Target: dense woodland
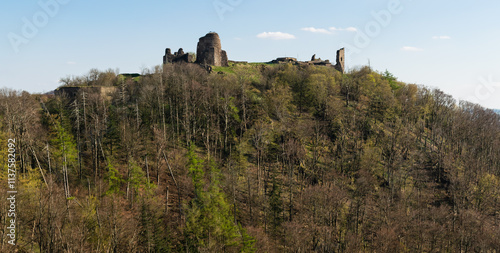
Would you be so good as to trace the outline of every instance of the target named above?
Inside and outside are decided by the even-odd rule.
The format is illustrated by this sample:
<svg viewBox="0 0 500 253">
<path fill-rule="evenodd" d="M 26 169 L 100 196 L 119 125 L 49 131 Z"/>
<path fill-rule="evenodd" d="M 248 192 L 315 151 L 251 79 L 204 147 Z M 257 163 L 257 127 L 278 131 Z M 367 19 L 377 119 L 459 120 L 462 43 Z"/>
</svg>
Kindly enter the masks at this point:
<svg viewBox="0 0 500 253">
<path fill-rule="evenodd" d="M 62 78 L 62 84 L 68 86 L 116 86 L 116 92 L 109 97 L 81 89 L 75 96 L 36 95 L 4 89 L 0 93 L 1 151 L 2 165 L 7 168 L 7 138 L 16 138 L 18 178 L 17 213 L 18 232 L 16 249 L 20 252 L 491 252 L 500 250 L 500 116 L 475 104 L 456 100 L 439 90 L 399 82 L 390 72 L 380 73 L 364 66 L 344 74 L 327 67 L 255 64 L 239 64 L 209 73 L 196 64 L 170 64 L 145 71 L 140 77 L 118 75 L 113 71 L 92 70 L 85 76 Z M 1 252 L 12 250 L 7 241 L 7 171 L 3 169 L 0 182 Z"/>
</svg>

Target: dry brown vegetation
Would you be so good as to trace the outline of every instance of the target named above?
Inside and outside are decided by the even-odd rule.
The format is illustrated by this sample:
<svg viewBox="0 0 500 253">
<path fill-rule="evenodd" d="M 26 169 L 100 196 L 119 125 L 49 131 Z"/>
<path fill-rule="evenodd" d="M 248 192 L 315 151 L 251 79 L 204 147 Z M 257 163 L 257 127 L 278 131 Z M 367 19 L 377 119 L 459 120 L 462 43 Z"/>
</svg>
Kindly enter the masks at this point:
<svg viewBox="0 0 500 253">
<path fill-rule="evenodd" d="M 16 249 L 20 252 L 497 252 L 500 245 L 500 117 L 492 111 L 467 102 L 458 102 L 441 91 L 399 82 L 389 73 L 377 73 L 366 67 L 343 74 L 326 67 L 282 65 L 237 65 L 224 75 L 211 74 L 194 64 L 169 64 L 149 71 L 136 79 L 118 78 L 108 71 L 102 74 L 93 70 L 92 76 L 66 79 L 68 85 L 73 82 L 112 85 L 119 87 L 111 100 L 82 90 L 74 97 L 33 95 L 3 89 L 0 95 L 1 139 L 13 138 L 17 139 L 19 188 L 18 201 L 18 237 Z M 6 201 L 0 201 L 0 227 L 6 228 Z M 5 229 L 0 232 L 2 240 L 0 252 L 10 251 Z M 6 199 L 6 183 L 0 183 L 0 198 Z M 0 146 L 3 165 L 6 158 L 6 144 Z M 5 170 L 0 182 L 6 182 Z"/>
</svg>

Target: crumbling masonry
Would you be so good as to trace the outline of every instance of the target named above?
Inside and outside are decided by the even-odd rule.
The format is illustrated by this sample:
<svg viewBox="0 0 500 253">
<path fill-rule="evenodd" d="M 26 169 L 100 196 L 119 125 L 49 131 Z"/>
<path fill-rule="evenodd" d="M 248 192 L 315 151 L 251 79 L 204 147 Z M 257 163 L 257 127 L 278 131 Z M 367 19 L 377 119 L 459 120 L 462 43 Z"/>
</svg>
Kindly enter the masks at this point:
<svg viewBox="0 0 500 253">
<path fill-rule="evenodd" d="M 200 38 L 197 47 L 197 56 L 196 62 L 203 65 L 224 66 L 228 66 L 228 59 L 226 51 L 222 50 L 220 37 L 217 33 L 211 32 L 205 36 Z"/>
<path fill-rule="evenodd" d="M 190 63 L 195 62 L 202 65 L 224 66 L 228 66 L 228 59 L 226 51 L 222 50 L 221 46 L 221 42 L 220 38 L 218 34 L 214 32 L 211 32 L 200 38 L 197 47 L 196 58 L 196 62 L 194 59 L 194 54 L 184 53 L 182 48 L 176 53 L 172 54 L 170 48 L 167 48 L 163 57 L 163 64 L 172 63 L 183 62 Z"/>
<path fill-rule="evenodd" d="M 185 53 L 181 47 L 178 51 L 173 54 L 171 54 L 171 50 L 172 49 L 168 48 L 165 50 L 165 54 L 163 57 L 163 64 L 171 63 L 184 62 L 190 63 L 194 62 L 194 56 L 193 54 Z"/>
<path fill-rule="evenodd" d="M 344 48 L 340 48 L 342 49 L 337 50 L 336 57 L 336 61 L 335 70 L 336 68 L 339 72 L 344 73 L 345 67 L 345 52 Z"/>
<path fill-rule="evenodd" d="M 213 66 L 228 66 L 228 59 L 226 51 L 222 50 L 220 37 L 216 32 L 211 32 L 200 38 L 197 45 L 196 58 L 195 60 L 193 54 L 185 53 L 182 48 L 172 55 L 170 48 L 167 48 L 163 57 L 163 64 L 181 62 L 190 63 L 194 62 L 208 67 Z M 277 64 L 282 63 L 290 63 L 300 65 L 316 65 L 332 67 L 342 73 L 345 71 L 345 52 L 344 47 L 336 51 L 336 64 L 334 65 L 328 60 L 322 60 L 313 55 L 310 61 L 300 62 L 296 58 L 288 57 L 281 57 L 269 62 Z"/>
<path fill-rule="evenodd" d="M 334 65 L 328 60 L 321 60 L 321 58 L 316 58 L 316 53 L 312 56 L 310 61 L 304 61 L 306 62 L 299 61 L 295 58 L 291 57 L 280 57 L 268 63 L 277 64 L 291 63 L 297 65 L 315 65 L 332 67 L 339 71 L 339 72 L 344 73 L 345 69 L 345 52 L 344 48 L 342 48 L 336 51 L 336 64 Z"/>
</svg>

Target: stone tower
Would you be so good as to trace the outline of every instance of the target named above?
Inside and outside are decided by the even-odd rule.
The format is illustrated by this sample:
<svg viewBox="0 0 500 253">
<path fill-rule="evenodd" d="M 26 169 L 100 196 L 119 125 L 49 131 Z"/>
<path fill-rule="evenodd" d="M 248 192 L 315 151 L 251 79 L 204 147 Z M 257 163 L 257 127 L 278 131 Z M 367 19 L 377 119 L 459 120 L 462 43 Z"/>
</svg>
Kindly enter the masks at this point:
<svg viewBox="0 0 500 253">
<path fill-rule="evenodd" d="M 342 49 L 337 50 L 336 57 L 336 63 L 335 68 L 342 73 L 344 73 L 345 67 L 345 52 L 344 48 L 340 48 Z"/>
<path fill-rule="evenodd" d="M 197 47 L 196 63 L 205 65 L 224 66 L 228 66 L 228 59 L 226 51 L 222 50 L 220 38 L 218 34 L 214 32 L 211 32 L 200 38 Z"/>
</svg>

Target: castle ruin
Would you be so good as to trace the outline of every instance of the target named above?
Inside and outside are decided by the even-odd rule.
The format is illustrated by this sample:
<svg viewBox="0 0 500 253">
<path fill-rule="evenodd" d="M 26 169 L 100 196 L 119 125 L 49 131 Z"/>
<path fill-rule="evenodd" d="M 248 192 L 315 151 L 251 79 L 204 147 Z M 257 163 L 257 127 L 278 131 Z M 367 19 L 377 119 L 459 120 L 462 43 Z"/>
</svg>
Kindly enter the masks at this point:
<svg viewBox="0 0 500 253">
<path fill-rule="evenodd" d="M 345 67 L 345 50 L 346 49 L 342 48 L 338 50 L 337 49 L 336 57 L 336 61 L 335 70 L 336 68 L 339 72 L 344 73 Z"/>
<path fill-rule="evenodd" d="M 184 62 L 187 63 L 192 63 L 194 62 L 203 65 L 224 66 L 228 66 L 228 59 L 226 51 L 222 50 L 221 46 L 221 42 L 220 38 L 218 34 L 214 32 L 210 32 L 205 36 L 200 38 L 197 46 L 196 59 L 194 59 L 194 54 L 184 53 L 182 48 L 173 54 L 171 53 L 171 49 L 167 48 L 163 57 L 163 64 Z"/>
<path fill-rule="evenodd" d="M 219 35 L 214 32 L 210 32 L 200 38 L 198 44 L 197 44 L 196 59 L 194 59 L 194 55 L 189 53 L 185 53 L 181 47 L 176 53 L 172 54 L 170 48 L 167 48 L 163 57 L 163 64 L 172 63 L 177 63 L 181 62 L 190 63 L 195 63 L 206 66 L 228 66 L 229 63 L 226 51 L 222 50 L 221 41 Z M 283 63 L 290 63 L 300 65 L 314 65 L 325 66 L 334 68 L 343 74 L 345 70 L 345 52 L 344 47 L 336 51 L 336 64 L 334 65 L 328 60 L 321 60 L 321 58 L 316 58 L 316 54 L 312 56 L 310 61 L 301 62 L 292 57 L 280 57 L 268 63 L 280 64 Z"/>
<path fill-rule="evenodd" d="M 203 65 L 224 66 L 228 66 L 228 59 L 226 51 L 222 50 L 220 37 L 216 32 L 211 32 L 200 38 L 197 47 L 197 53 L 196 62 Z"/>
<path fill-rule="evenodd" d="M 310 61 L 299 61 L 295 58 L 291 57 L 280 57 L 268 63 L 275 64 L 282 64 L 291 63 L 297 65 L 308 65 L 325 66 L 332 67 L 339 71 L 339 72 L 344 73 L 345 69 L 345 57 L 344 48 L 342 48 L 336 51 L 336 64 L 334 65 L 328 60 L 323 60 L 320 58 L 316 58 L 316 53 L 312 56 Z"/>
<path fill-rule="evenodd" d="M 178 51 L 173 54 L 172 55 L 171 50 L 172 49 L 168 48 L 165 50 L 165 54 L 163 57 L 163 64 L 172 63 L 183 62 L 190 63 L 194 62 L 194 56 L 193 54 L 185 53 L 181 47 Z"/>
</svg>

